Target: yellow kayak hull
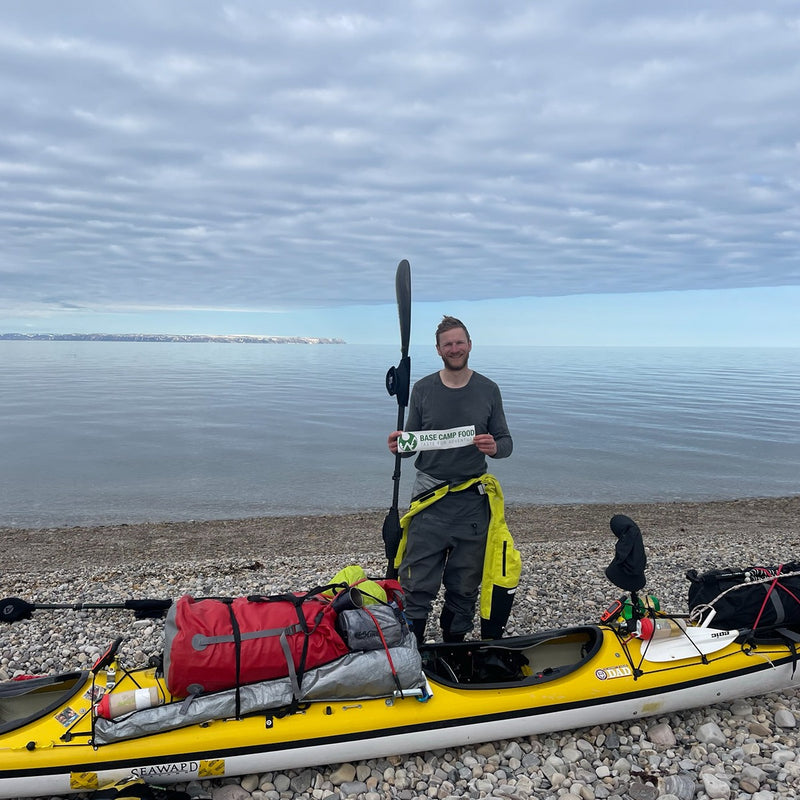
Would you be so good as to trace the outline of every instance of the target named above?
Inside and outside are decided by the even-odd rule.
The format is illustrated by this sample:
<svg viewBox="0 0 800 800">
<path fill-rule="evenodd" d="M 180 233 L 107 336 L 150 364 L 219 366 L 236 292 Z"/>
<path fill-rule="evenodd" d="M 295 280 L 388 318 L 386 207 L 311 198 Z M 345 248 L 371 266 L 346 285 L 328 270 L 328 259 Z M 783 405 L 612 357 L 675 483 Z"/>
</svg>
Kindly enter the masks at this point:
<svg viewBox="0 0 800 800">
<path fill-rule="evenodd" d="M 390 697 L 309 703 L 287 714 L 271 709 L 243 718 L 219 719 L 97 746 L 93 744 L 93 703 L 106 689 L 108 670 L 54 676 L 51 683 L 24 695 L 24 681 L 0 686 L 0 798 L 89 791 L 124 777 L 137 776 L 158 784 L 313 766 L 535 735 L 662 714 L 775 691 L 796 685 L 795 656 L 790 645 L 776 641 L 748 645 L 721 637 L 718 649 L 673 661 L 648 661 L 648 643 L 627 637 L 609 626 L 583 626 L 497 641 L 422 647 L 428 684 L 423 697 Z M 465 682 L 458 674 L 461 667 L 486 648 L 524 653 L 530 667 L 522 680 Z M 163 682 L 152 668 L 118 673 L 110 693 L 155 685 L 164 693 Z"/>
</svg>

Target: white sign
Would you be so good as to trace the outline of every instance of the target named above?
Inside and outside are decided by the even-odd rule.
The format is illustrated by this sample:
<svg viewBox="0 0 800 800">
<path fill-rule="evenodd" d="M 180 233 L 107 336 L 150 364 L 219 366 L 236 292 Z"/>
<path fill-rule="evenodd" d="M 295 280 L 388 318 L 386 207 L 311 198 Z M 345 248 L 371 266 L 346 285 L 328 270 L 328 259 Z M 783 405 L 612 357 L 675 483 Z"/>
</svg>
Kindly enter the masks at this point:
<svg viewBox="0 0 800 800">
<path fill-rule="evenodd" d="M 475 433 L 475 426 L 468 426 L 444 430 L 405 432 L 398 438 L 398 452 L 407 453 L 425 450 L 458 448 L 473 444 Z"/>
</svg>

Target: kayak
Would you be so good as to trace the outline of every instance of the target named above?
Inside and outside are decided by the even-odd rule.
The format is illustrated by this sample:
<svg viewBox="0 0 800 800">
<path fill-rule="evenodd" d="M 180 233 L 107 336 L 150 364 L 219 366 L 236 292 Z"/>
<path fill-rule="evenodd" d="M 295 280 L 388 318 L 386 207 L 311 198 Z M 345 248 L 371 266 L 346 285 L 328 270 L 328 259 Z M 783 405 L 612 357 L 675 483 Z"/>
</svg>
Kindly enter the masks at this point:
<svg viewBox="0 0 800 800">
<path fill-rule="evenodd" d="M 187 699 L 171 697 L 159 662 L 127 670 L 117 641 L 92 669 L 0 682 L 0 798 L 89 792 L 126 777 L 163 784 L 313 766 L 475 744 L 641 718 L 772 692 L 797 685 L 797 653 L 789 638 L 704 627 L 659 613 L 634 627 L 620 617 L 609 622 L 554 629 L 492 641 L 426 644 L 409 649 L 419 657 L 420 675 L 387 692 L 337 691 L 338 677 L 314 699 L 300 703 L 246 686 L 217 696 L 228 700 L 215 707 L 187 706 Z M 135 710 L 109 720 L 99 715 L 103 707 L 124 706 L 136 694 Z M 158 705 L 138 708 L 140 696 L 155 698 Z M 378 650 L 373 658 L 386 659 L 386 653 Z M 276 683 L 268 680 L 259 690 Z"/>
<path fill-rule="evenodd" d="M 0 623 L 26 619 L 37 609 L 125 608 L 148 618 L 166 613 L 163 652 L 143 665 L 127 668 L 121 637 L 88 669 L 0 682 L 0 798 L 92 792 L 129 779 L 159 785 L 308 767 L 476 744 L 640 719 L 796 687 L 800 629 L 800 565 L 692 575 L 689 615 L 667 615 L 654 597 L 638 595 L 645 585 L 646 555 L 638 525 L 625 515 L 614 515 L 610 526 L 618 542 L 605 575 L 626 594 L 608 608 L 598 622 L 490 640 L 418 644 L 404 617 L 402 591 L 397 581 L 368 579 L 359 567 L 346 567 L 331 584 L 300 594 L 175 600 L 135 600 L 106 604 L 36 605 L 17 598 L 0 599 Z"/>
</svg>

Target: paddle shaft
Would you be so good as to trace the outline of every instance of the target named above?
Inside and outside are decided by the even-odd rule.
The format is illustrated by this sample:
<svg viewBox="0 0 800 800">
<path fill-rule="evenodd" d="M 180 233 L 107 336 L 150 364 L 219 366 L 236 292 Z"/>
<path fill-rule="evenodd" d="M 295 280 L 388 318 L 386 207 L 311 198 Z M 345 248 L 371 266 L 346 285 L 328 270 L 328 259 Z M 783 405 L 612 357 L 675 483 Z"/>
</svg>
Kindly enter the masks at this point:
<svg viewBox="0 0 800 800">
<path fill-rule="evenodd" d="M 137 618 L 156 618 L 164 615 L 171 604 L 172 600 L 151 598 L 145 599 L 130 599 L 120 602 L 103 603 L 87 602 L 63 603 L 32 603 L 17 597 L 10 597 L 0 600 L 0 622 L 12 623 L 24 619 L 28 619 L 36 610 L 72 610 L 76 611 L 92 609 L 120 609 L 134 611 Z"/>
</svg>

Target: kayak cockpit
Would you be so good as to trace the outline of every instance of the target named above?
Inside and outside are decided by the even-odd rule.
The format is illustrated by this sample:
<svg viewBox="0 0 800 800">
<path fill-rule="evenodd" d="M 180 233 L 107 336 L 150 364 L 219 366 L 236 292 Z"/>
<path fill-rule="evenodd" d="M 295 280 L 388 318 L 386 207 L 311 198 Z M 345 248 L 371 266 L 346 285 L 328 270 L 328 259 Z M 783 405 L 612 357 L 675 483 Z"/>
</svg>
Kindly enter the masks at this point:
<svg viewBox="0 0 800 800">
<path fill-rule="evenodd" d="M 583 665 L 597 653 L 603 641 L 603 632 L 596 626 L 581 626 L 492 641 L 427 644 L 420 648 L 424 671 L 429 678 L 445 685 L 479 689 L 496 687 L 524 686 L 553 680 L 571 672 Z"/>
<path fill-rule="evenodd" d="M 59 708 L 84 688 L 89 674 L 85 670 L 52 675 L 0 683 L 0 734 L 17 729 L 50 713 Z"/>
</svg>

